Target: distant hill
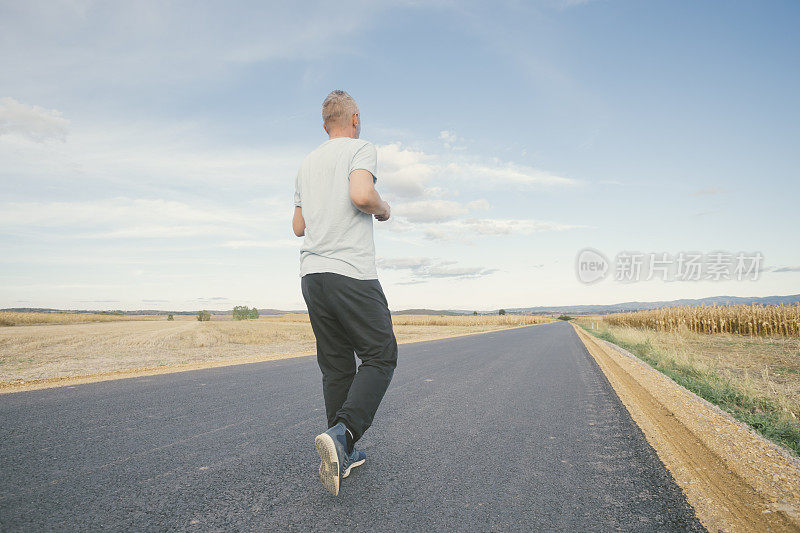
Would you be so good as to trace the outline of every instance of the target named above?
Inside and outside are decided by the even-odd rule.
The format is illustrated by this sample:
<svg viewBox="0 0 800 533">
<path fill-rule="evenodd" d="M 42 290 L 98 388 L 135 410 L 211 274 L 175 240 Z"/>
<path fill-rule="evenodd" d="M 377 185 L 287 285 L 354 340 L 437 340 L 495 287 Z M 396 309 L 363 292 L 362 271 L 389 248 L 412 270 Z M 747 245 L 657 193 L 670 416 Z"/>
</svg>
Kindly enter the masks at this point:
<svg viewBox="0 0 800 533">
<path fill-rule="evenodd" d="M 650 302 L 627 302 L 612 304 L 557 306 L 542 306 L 518 308 L 506 308 L 506 312 L 512 314 L 607 314 L 678 306 L 729 305 L 737 304 L 748 305 L 756 304 L 761 305 L 792 305 L 800 303 L 800 294 L 782 296 L 754 297 L 719 296 L 696 299 L 686 299 Z M 111 310 L 64 310 L 48 308 L 6 308 L 0 310 L 18 312 L 55 312 L 78 313 L 106 313 L 128 315 L 194 315 L 198 311 L 137 310 L 133 311 Z M 394 311 L 393 314 L 400 315 L 416 314 L 421 315 L 444 315 L 449 316 L 472 315 L 474 311 L 457 309 L 441 310 L 419 308 Z M 258 310 L 260 315 L 268 315 L 306 313 L 306 310 L 283 310 L 268 308 Z M 233 310 L 208 310 L 212 315 L 231 315 Z M 498 310 L 477 312 L 482 315 L 497 314 Z"/>
<path fill-rule="evenodd" d="M 464 315 L 468 314 L 470 315 L 474 313 L 472 311 L 446 310 L 418 309 L 404 309 L 406 310 L 394 311 L 391 313 L 394 315 L 433 315 L 456 316 Z"/>
<path fill-rule="evenodd" d="M 195 315 L 200 310 L 192 311 L 149 310 L 83 310 L 65 309 L 43 308 L 8 308 L 0 309 L 0 311 L 21 312 L 57 313 L 81 313 L 85 314 L 89 313 L 98 314 L 141 315 L 165 315 L 169 314 L 178 315 Z M 259 315 L 266 315 L 306 313 L 306 310 L 289 311 L 273 309 L 259 309 Z M 227 310 L 207 310 L 213 315 L 232 315 L 232 309 Z"/>
<path fill-rule="evenodd" d="M 665 307 L 686 306 L 735 305 L 777 305 L 781 304 L 792 305 L 800 302 L 800 294 L 784 296 L 754 297 L 719 296 L 696 299 L 684 299 L 667 301 L 645 302 L 625 302 L 616 304 L 604 305 L 547 306 L 505 309 L 508 313 L 523 314 L 551 314 L 555 313 L 578 314 L 606 314 L 620 312 L 627 312 L 660 308 Z"/>
</svg>

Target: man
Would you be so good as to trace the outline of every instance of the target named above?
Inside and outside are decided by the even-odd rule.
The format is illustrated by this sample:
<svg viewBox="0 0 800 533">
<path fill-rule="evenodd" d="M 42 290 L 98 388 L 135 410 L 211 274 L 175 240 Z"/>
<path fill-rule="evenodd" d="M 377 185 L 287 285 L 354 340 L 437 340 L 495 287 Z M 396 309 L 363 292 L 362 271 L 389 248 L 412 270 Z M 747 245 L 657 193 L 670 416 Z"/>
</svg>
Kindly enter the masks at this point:
<svg viewBox="0 0 800 533">
<path fill-rule="evenodd" d="M 374 248 L 372 218 L 384 222 L 390 218 L 390 207 L 375 190 L 377 153 L 373 144 L 359 139 L 361 122 L 358 108 L 352 97 L 344 91 L 335 90 L 328 95 L 322 106 L 323 125 L 329 138 L 306 157 L 301 166 L 295 181 L 293 229 L 296 235 L 305 237 L 301 250 L 301 287 L 316 340 L 318 364 L 322 372 L 323 392 L 329 429 L 315 438 L 315 446 L 320 457 L 319 476 L 324 487 L 334 495 L 338 494 L 341 480 L 349 475 L 351 469 L 364 463 L 367 455 L 353 446 L 368 428 L 392 378 L 397 360 L 397 346 L 387 302 L 377 277 Z M 361 361 L 357 372 L 354 352 Z"/>
</svg>

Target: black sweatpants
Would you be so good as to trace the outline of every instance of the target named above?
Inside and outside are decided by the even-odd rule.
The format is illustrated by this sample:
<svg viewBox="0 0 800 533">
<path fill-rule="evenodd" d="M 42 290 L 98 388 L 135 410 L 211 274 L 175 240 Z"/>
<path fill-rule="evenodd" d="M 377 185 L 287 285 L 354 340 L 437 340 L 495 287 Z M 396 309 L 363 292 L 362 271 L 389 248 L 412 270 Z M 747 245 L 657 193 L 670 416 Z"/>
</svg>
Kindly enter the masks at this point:
<svg viewBox="0 0 800 533">
<path fill-rule="evenodd" d="M 354 440 L 358 440 L 371 425 L 376 411 L 391 381 L 397 362 L 397 346 L 387 302 L 378 279 L 360 280 L 333 273 L 311 273 L 301 277 L 301 288 L 308 310 L 313 331 L 316 337 L 317 359 L 321 371 L 328 426 L 344 421 L 353 433 Z M 357 371 L 354 353 L 361 361 Z"/>
</svg>

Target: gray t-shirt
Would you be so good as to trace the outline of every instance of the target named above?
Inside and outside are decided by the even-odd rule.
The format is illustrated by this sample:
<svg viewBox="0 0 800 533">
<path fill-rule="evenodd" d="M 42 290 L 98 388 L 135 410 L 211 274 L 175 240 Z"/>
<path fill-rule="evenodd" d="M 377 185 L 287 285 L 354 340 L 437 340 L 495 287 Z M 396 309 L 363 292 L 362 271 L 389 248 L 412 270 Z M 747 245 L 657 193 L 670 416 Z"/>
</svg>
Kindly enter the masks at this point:
<svg viewBox="0 0 800 533">
<path fill-rule="evenodd" d="M 373 234 L 372 216 L 357 209 L 350 199 L 349 186 L 350 173 L 357 169 L 368 170 L 376 179 L 377 150 L 373 144 L 364 140 L 343 137 L 330 139 L 319 146 L 305 158 L 298 172 L 295 183 L 294 204 L 301 207 L 306 226 L 304 239 L 301 249 L 301 276 L 311 273 L 331 272 L 357 279 L 377 279 Z"/>
</svg>

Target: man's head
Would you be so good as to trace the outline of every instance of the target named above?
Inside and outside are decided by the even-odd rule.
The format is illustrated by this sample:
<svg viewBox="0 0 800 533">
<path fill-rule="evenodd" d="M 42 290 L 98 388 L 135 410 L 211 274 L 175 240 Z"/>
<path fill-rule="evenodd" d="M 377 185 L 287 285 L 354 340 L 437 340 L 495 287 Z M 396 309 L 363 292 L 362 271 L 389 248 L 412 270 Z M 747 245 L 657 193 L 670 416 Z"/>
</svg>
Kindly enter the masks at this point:
<svg viewBox="0 0 800 533">
<path fill-rule="evenodd" d="M 344 137 L 359 138 L 360 132 L 360 119 L 358 106 L 355 101 L 346 91 L 334 90 L 325 98 L 322 107 L 323 126 L 330 138 L 339 137 Z"/>
</svg>

